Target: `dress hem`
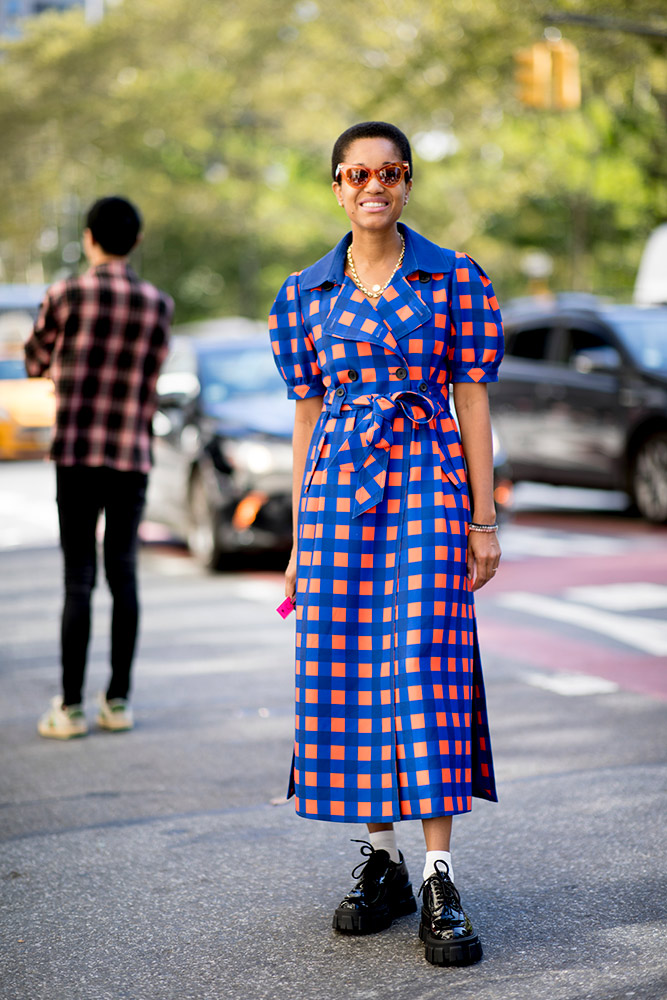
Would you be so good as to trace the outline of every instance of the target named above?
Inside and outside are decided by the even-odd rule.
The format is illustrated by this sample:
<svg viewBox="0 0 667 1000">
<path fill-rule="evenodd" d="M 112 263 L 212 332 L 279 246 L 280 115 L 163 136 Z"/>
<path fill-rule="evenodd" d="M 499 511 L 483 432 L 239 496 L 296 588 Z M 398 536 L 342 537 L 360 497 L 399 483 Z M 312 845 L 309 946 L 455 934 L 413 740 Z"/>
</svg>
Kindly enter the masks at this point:
<svg viewBox="0 0 667 1000">
<path fill-rule="evenodd" d="M 409 821 L 438 818 L 449 816 L 463 815 L 472 811 L 472 803 L 469 809 L 442 811 L 415 814 L 408 816 L 400 815 L 396 816 L 378 815 L 371 815 L 366 817 L 321 815 L 305 812 L 295 806 L 295 813 L 302 818 L 325 822 L 342 823 L 353 823 L 363 825 L 370 823 L 395 823 L 403 821 Z M 498 795 L 483 795 L 475 794 L 471 797 L 494 803 L 498 802 Z M 287 799 L 296 797 L 292 795 Z"/>
</svg>

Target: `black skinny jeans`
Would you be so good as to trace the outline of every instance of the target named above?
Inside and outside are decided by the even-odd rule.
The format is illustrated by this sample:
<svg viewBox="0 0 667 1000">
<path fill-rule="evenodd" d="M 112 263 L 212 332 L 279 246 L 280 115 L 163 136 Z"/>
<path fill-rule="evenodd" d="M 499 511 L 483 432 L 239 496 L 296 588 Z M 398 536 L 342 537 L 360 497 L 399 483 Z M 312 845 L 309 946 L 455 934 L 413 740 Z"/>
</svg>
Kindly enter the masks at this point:
<svg viewBox="0 0 667 1000">
<path fill-rule="evenodd" d="M 61 652 L 63 699 L 65 705 L 79 704 L 82 700 L 90 627 L 92 591 L 96 581 L 97 559 L 96 528 L 101 511 L 105 510 L 104 561 L 106 578 L 113 598 L 111 637 L 111 678 L 106 698 L 127 698 L 138 627 L 139 613 L 136 573 L 137 535 L 145 500 L 147 475 L 139 472 L 125 472 L 105 467 L 80 466 L 57 466 L 57 493 L 61 546 L 63 551 L 65 595 L 61 632 Z"/>
</svg>

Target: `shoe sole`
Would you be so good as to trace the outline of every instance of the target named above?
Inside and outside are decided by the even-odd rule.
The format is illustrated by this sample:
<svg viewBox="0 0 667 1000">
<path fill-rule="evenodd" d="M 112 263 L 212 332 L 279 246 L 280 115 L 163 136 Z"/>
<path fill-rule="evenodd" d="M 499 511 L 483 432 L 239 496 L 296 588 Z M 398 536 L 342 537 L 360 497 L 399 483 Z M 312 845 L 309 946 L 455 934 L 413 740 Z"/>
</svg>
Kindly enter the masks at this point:
<svg viewBox="0 0 667 1000">
<path fill-rule="evenodd" d="M 66 733 L 58 732 L 49 727 L 38 724 L 37 728 L 38 734 L 44 738 L 67 740 L 81 738 L 86 736 L 88 732 L 88 729 L 77 732 Z"/>
<path fill-rule="evenodd" d="M 391 910 L 388 909 L 381 913 L 372 915 L 347 908 L 337 908 L 333 918 L 332 927 L 342 933 L 358 935 L 376 933 L 389 928 L 394 920 L 417 911 L 417 902 L 413 894 L 395 903 Z"/>
<path fill-rule="evenodd" d="M 117 725 L 109 724 L 106 720 L 99 716 L 96 721 L 99 727 L 109 732 L 126 732 L 132 730 L 134 725 L 133 723 L 122 725 Z"/>
<path fill-rule="evenodd" d="M 480 961 L 483 956 L 482 945 L 477 935 L 466 938 L 449 941 L 444 941 L 432 936 L 429 929 L 424 923 L 420 921 L 419 936 L 425 945 L 425 958 L 431 964 L 438 966 L 467 966 Z"/>
</svg>

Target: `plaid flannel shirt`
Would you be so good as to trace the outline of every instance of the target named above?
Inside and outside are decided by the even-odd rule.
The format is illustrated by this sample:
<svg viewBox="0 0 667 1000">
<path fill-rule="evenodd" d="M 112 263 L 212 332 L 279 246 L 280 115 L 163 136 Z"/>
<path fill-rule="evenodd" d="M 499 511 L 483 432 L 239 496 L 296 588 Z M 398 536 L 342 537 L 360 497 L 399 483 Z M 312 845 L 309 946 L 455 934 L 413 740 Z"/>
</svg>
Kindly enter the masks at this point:
<svg viewBox="0 0 667 1000">
<path fill-rule="evenodd" d="M 60 465 L 107 466 L 118 470 L 147 472 L 151 464 L 151 429 L 156 382 L 168 348 L 169 326 L 173 311 L 172 299 L 149 283 L 141 280 L 124 261 L 112 261 L 90 269 L 84 275 L 60 281 L 48 290 L 32 334 L 25 346 L 26 368 L 31 377 L 47 375 L 54 380 L 57 402 L 57 417 L 50 457 Z"/>
</svg>

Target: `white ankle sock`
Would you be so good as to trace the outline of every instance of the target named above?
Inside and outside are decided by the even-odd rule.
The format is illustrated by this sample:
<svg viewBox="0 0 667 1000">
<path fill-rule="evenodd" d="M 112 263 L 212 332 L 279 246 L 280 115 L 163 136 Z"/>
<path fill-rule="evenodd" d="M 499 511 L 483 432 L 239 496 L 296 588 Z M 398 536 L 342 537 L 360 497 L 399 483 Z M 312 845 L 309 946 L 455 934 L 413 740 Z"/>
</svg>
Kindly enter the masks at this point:
<svg viewBox="0 0 667 1000">
<path fill-rule="evenodd" d="M 449 878 L 454 882 L 453 867 L 451 857 L 451 853 L 446 851 L 427 851 L 425 864 L 423 872 L 423 879 L 424 881 L 436 872 L 435 863 L 438 860 L 444 861 L 447 865 L 449 870 Z M 438 866 L 439 870 L 442 870 L 442 866 Z"/>
<path fill-rule="evenodd" d="M 397 863 L 401 862 L 396 840 L 396 835 L 394 830 L 383 830 L 369 834 L 369 840 L 374 850 L 383 850 L 388 853 L 392 862 Z"/>
</svg>

